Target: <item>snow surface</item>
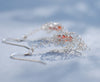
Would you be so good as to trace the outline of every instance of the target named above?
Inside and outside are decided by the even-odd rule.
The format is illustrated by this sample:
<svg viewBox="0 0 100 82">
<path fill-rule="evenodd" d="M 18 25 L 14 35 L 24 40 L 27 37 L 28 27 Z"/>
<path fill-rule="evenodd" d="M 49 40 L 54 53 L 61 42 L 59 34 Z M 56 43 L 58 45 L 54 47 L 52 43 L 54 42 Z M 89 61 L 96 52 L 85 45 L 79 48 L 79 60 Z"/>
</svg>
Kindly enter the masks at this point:
<svg viewBox="0 0 100 82">
<path fill-rule="evenodd" d="M 98 0 L 86 0 L 82 1 L 78 0 L 42 0 L 44 1 L 38 0 L 20 0 L 14 0 L 16 1 L 11 0 L 7 1 L 4 0 L 0 0 L 0 40 L 4 39 L 2 38 L 13 37 L 20 37 L 24 34 L 26 34 L 30 32 L 36 28 L 38 28 L 43 24 L 51 21 L 58 22 L 64 25 L 68 30 L 72 32 L 76 32 L 82 36 L 87 45 L 88 45 L 90 49 L 84 57 L 74 58 L 64 62 L 50 63 L 51 64 L 44 65 L 37 63 L 23 61 L 13 60 L 9 58 L 10 54 L 14 52 L 24 52 L 26 51 L 22 48 L 17 47 L 9 45 L 2 44 L 2 42 L 0 41 L 0 82 L 100 82 L 100 32 L 100 1 Z"/>
</svg>

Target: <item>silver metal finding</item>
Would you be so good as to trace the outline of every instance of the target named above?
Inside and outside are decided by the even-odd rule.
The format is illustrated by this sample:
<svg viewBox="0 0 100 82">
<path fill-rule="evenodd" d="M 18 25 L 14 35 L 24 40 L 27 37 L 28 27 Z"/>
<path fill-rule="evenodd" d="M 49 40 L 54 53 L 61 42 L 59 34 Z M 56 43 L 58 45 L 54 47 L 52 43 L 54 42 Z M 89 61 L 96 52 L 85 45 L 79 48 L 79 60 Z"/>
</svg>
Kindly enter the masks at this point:
<svg viewBox="0 0 100 82">
<path fill-rule="evenodd" d="M 38 54 L 42 54 L 42 53 L 44 54 L 48 52 L 54 52 L 68 54 L 78 54 L 82 55 L 82 51 L 86 50 L 87 49 L 87 45 L 85 43 L 81 38 L 80 36 L 73 32 L 69 32 L 64 30 L 64 28 L 61 24 L 57 23 L 46 23 L 48 24 L 44 24 L 41 28 L 35 30 L 29 34 L 25 35 L 24 36 L 23 38 L 19 39 L 11 39 L 13 38 L 3 39 L 2 42 L 4 43 L 16 46 L 22 47 L 28 50 L 28 53 L 22 55 L 25 56 L 30 56 L 34 55 L 34 54 L 36 51 L 37 49 Z M 41 30 L 45 32 L 47 32 L 48 37 L 42 38 L 42 37 L 39 39 L 31 41 L 32 40 L 28 40 L 28 37 L 36 33 L 37 32 L 39 32 Z M 10 57 L 10 58 L 18 60 L 30 61 L 39 63 L 46 64 L 40 60 L 36 60 L 30 59 L 18 58 L 18 56 L 17 58 L 18 54 L 12 54 Z M 28 43 L 32 45 L 30 46 L 23 45 L 21 44 L 17 44 L 22 42 L 28 42 Z M 49 36 L 50 33 L 53 36 Z"/>
</svg>

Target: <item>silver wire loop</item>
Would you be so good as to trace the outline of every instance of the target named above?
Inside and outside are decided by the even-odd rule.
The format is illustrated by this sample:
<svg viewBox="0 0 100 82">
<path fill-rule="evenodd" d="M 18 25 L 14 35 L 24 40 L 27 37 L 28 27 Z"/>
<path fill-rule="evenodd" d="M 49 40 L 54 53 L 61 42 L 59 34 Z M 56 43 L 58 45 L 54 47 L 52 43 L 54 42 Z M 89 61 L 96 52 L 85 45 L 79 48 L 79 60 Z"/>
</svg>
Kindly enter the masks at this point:
<svg viewBox="0 0 100 82">
<path fill-rule="evenodd" d="M 15 56 L 21 56 L 21 55 L 15 54 L 11 54 L 10 57 L 12 59 L 25 61 L 36 62 L 36 63 L 47 64 L 43 62 L 38 60 L 29 59 L 19 58 Z M 27 53 L 29 57 L 30 54 L 31 53 Z M 25 55 L 26 54 L 23 55 L 24 57 Z"/>
<path fill-rule="evenodd" d="M 24 45 L 13 43 L 14 42 L 16 41 L 17 42 L 22 42 L 22 40 L 14 39 L 9 38 L 7 39 L 3 39 L 2 41 L 3 43 L 12 45 L 22 47 L 27 49 L 31 49 L 29 47 Z M 12 41 L 13 41 L 13 42 L 12 42 Z"/>
<path fill-rule="evenodd" d="M 2 42 L 6 44 L 17 46 L 22 47 L 26 49 L 31 50 L 33 53 L 34 50 L 27 46 L 13 43 L 12 41 L 16 42 L 14 41 L 18 42 L 22 42 L 24 40 L 14 39 L 9 38 L 7 39 L 3 39 Z M 21 58 L 15 57 L 20 55 L 17 54 L 13 55 L 15 54 L 11 54 L 10 57 L 12 59 L 19 60 L 28 61 L 35 62 L 43 64 L 47 64 L 43 62 L 38 60 L 28 59 Z M 23 56 L 31 56 L 33 54 L 29 52 L 30 53 L 23 54 Z M 11 42 L 10 43 L 10 41 L 11 41 Z"/>
</svg>

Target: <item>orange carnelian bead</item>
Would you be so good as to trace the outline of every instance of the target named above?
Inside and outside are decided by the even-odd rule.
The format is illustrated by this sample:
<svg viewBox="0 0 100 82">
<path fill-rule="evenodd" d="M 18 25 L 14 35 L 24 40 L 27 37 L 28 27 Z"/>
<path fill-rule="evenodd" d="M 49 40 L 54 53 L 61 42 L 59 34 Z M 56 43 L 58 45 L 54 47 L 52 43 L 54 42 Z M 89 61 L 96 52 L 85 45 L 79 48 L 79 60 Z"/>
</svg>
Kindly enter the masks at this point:
<svg viewBox="0 0 100 82">
<path fill-rule="evenodd" d="M 58 26 L 58 30 L 61 30 L 63 28 L 60 26 Z"/>
<path fill-rule="evenodd" d="M 62 35 L 62 38 L 65 38 L 65 35 Z"/>
</svg>

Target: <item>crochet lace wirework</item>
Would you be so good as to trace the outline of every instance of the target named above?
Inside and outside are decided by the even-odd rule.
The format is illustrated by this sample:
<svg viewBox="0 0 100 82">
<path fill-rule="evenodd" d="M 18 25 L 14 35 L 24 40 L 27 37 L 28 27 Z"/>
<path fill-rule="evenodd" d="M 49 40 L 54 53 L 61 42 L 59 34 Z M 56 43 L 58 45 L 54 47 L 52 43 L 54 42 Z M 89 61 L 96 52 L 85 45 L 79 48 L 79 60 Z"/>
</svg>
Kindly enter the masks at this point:
<svg viewBox="0 0 100 82">
<path fill-rule="evenodd" d="M 58 23 L 46 23 L 48 24 L 44 24 L 40 29 L 37 29 L 31 33 L 27 35 L 24 35 L 24 37 L 20 39 L 10 39 L 12 38 L 4 39 L 3 41 L 4 43 L 13 45 L 21 47 L 23 47 L 29 50 L 29 52 L 25 54 L 24 55 L 24 56 L 28 56 L 32 55 L 35 56 L 39 56 L 40 60 L 35 60 L 26 59 L 22 58 L 17 58 L 16 55 L 18 54 L 15 54 L 11 55 L 11 58 L 21 60 L 30 61 L 42 63 L 45 63 L 41 61 L 42 60 L 51 60 L 49 61 L 58 60 L 64 60 L 72 56 L 78 56 L 83 54 L 81 53 L 87 49 L 87 45 L 85 43 L 79 35 L 73 32 L 70 32 L 66 31 L 62 25 Z M 32 35 L 35 35 L 35 33 L 41 31 L 41 29 L 44 33 L 45 31 L 47 35 L 47 37 L 42 37 L 38 39 L 34 40 L 28 40 L 28 37 Z M 22 42 L 26 42 L 28 45 L 29 46 L 19 44 L 17 44 Z M 15 43 L 16 42 L 18 43 Z"/>
</svg>

